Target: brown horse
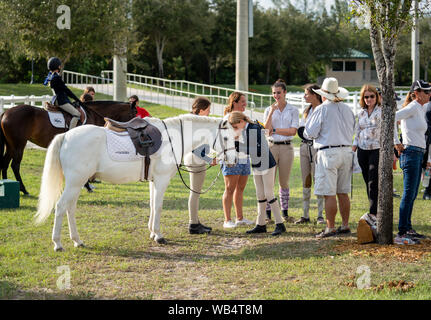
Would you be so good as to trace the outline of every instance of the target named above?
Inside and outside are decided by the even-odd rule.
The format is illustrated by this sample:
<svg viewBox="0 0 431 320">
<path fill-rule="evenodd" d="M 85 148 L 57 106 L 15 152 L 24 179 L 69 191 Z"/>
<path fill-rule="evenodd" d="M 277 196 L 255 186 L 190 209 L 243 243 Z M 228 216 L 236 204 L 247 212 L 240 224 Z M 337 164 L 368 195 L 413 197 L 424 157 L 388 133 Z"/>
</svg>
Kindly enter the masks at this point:
<svg viewBox="0 0 431 320">
<path fill-rule="evenodd" d="M 62 133 L 68 130 L 54 127 L 49 120 L 48 112 L 42 108 L 26 105 L 19 105 L 6 110 L 0 117 L 0 166 L 2 173 L 2 178 L 7 180 L 7 170 L 12 159 L 11 167 L 16 179 L 20 184 L 20 191 L 27 195 L 28 193 L 23 183 L 20 173 L 20 166 L 27 140 L 46 149 L 56 134 Z M 131 104 L 122 102 L 108 101 L 92 101 L 83 103 L 87 118 L 86 124 L 93 124 L 99 126 L 105 126 L 104 116 L 118 121 L 127 121 L 136 116 L 136 108 L 135 103 Z M 69 123 L 71 118 L 70 114 L 63 112 L 66 122 Z"/>
</svg>

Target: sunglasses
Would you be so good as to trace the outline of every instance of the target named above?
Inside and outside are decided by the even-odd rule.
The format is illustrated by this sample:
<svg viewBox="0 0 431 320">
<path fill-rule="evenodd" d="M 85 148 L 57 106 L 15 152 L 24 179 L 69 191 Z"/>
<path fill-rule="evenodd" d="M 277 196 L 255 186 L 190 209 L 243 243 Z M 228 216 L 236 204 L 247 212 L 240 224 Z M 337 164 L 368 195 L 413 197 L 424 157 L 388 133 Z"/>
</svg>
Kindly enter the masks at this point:
<svg viewBox="0 0 431 320">
<path fill-rule="evenodd" d="M 375 95 L 372 95 L 368 96 L 364 96 L 364 99 L 374 99 L 375 97 Z"/>
</svg>

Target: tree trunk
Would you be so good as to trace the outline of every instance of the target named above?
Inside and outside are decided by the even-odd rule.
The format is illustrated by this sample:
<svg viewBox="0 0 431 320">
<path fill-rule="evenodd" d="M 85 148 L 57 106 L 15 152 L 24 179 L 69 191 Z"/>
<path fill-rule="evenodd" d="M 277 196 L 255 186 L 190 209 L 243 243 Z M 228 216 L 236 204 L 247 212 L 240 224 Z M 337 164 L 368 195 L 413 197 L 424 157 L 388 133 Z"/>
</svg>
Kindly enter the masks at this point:
<svg viewBox="0 0 431 320">
<path fill-rule="evenodd" d="M 379 188 L 377 216 L 377 242 L 380 244 L 393 244 L 393 174 L 392 169 L 394 144 L 393 146 L 394 123 L 396 108 L 394 85 L 394 67 L 396 48 L 396 44 L 394 39 L 384 39 L 381 34 L 375 26 L 371 25 L 370 32 L 370 37 L 382 94 L 382 115 L 380 141 L 379 176 Z"/>
<path fill-rule="evenodd" d="M 267 63 L 267 68 L 266 73 L 265 84 L 268 84 L 270 79 L 269 80 L 270 76 L 271 64 L 271 60 L 268 60 Z"/>
<path fill-rule="evenodd" d="M 158 64 L 159 73 L 159 77 L 162 78 L 164 77 L 163 58 L 163 52 L 166 40 L 166 38 L 162 36 L 161 37 L 157 36 L 155 40 L 156 44 L 156 52 Z"/>
</svg>

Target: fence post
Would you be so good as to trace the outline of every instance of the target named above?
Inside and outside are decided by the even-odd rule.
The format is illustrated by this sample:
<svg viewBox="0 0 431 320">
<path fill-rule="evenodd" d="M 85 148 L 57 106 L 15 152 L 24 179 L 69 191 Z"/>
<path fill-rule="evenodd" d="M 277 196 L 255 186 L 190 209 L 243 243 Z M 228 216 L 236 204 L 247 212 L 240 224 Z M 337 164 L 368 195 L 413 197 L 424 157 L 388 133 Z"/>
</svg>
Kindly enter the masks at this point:
<svg viewBox="0 0 431 320">
<path fill-rule="evenodd" d="M 355 93 L 353 97 L 354 111 L 355 117 L 357 113 L 357 93 Z"/>
<path fill-rule="evenodd" d="M 4 109 L 4 98 L 0 98 L 0 113 L 3 113 Z"/>
</svg>

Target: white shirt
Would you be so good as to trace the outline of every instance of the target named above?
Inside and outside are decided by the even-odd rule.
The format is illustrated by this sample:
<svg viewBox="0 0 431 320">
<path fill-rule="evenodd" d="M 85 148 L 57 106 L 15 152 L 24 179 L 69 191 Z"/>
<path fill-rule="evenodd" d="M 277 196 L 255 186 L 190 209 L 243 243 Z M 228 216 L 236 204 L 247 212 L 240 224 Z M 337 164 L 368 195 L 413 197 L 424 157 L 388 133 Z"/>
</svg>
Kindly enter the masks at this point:
<svg viewBox="0 0 431 320">
<path fill-rule="evenodd" d="M 355 118 L 353 113 L 347 104 L 340 102 L 336 103 L 326 99 L 322 104 L 315 108 L 314 112 L 308 117 L 305 125 L 304 136 L 314 140 L 314 148 L 318 149 L 325 146 L 352 145 L 352 141 L 355 124 Z"/>
<path fill-rule="evenodd" d="M 427 124 L 425 114 L 426 108 L 414 100 L 405 107 L 396 112 L 395 117 L 394 144 L 400 144 L 398 137 L 398 132 L 397 121 L 401 121 L 401 129 L 403 141 L 403 145 L 409 145 L 419 147 L 425 149 L 426 147 L 425 134 L 427 130 Z"/>
<path fill-rule="evenodd" d="M 356 128 L 356 132 L 354 141 L 353 145 L 358 147 L 363 150 L 371 150 L 380 149 L 380 142 L 381 120 L 381 107 L 378 105 L 376 105 L 372 112 L 370 116 L 367 109 L 363 109 L 359 112 L 358 117 L 358 124 Z"/>
<path fill-rule="evenodd" d="M 307 118 L 302 117 L 300 118 L 299 127 L 304 127 L 307 120 L 309 118 L 316 108 L 315 106 L 314 108 L 310 108 L 309 112 L 308 113 Z"/>
<path fill-rule="evenodd" d="M 298 129 L 299 125 L 299 110 L 295 107 L 289 104 L 287 104 L 281 113 L 278 109 L 273 112 L 272 117 L 272 121 L 271 123 L 273 128 L 276 129 L 283 128 L 281 129 L 294 128 Z M 281 135 L 273 133 L 272 138 L 273 141 L 288 141 L 293 139 L 293 136 L 289 136 Z M 271 106 L 265 109 L 264 114 L 264 122 L 266 122 L 270 111 L 271 110 Z"/>
</svg>

